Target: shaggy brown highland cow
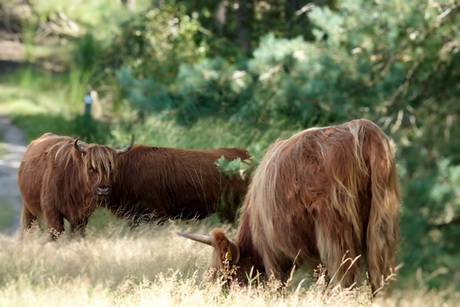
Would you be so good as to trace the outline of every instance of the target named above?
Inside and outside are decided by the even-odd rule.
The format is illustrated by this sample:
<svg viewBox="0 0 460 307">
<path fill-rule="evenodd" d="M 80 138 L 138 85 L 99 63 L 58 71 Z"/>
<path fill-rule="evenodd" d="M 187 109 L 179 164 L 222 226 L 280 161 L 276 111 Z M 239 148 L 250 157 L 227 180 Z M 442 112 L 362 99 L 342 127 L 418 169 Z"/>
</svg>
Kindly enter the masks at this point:
<svg viewBox="0 0 460 307">
<path fill-rule="evenodd" d="M 235 221 L 236 213 L 242 202 L 248 188 L 248 178 L 243 178 L 239 174 L 229 175 L 221 173 L 215 164 L 216 160 L 222 157 L 229 161 L 239 158 L 243 161 L 251 157 L 246 150 L 238 148 L 222 148 L 207 150 L 203 150 L 161 147 L 153 147 L 142 145 L 136 145 L 129 152 L 121 157 L 120 165 L 108 208 L 116 216 L 129 219 L 134 227 L 142 220 L 158 222 L 168 218 L 179 218 L 183 219 L 204 218 L 215 212 L 219 202 L 223 202 L 221 216 L 231 222 Z"/>
<path fill-rule="evenodd" d="M 400 198 L 393 145 L 387 136 L 371 120 L 359 119 L 335 126 L 306 129 L 285 140 L 279 140 L 270 147 L 256 170 L 243 205 L 236 237 L 231 241 L 220 229 L 213 230 L 211 236 L 179 234 L 214 246 L 212 266 L 219 270 L 223 270 L 225 262 L 236 266 L 236 278 L 241 282 L 245 282 L 251 269 L 285 281 L 294 265 L 306 265 L 313 269 L 322 264 L 326 267 L 332 283 L 350 287 L 362 279 L 361 271 L 365 263 L 373 292 L 381 288 L 383 277 L 391 275 L 395 265 L 395 253 L 399 240 L 399 222 Z M 352 260 L 361 255 L 365 258 L 354 262 Z M 344 256 L 350 260 L 343 263 Z"/>
<path fill-rule="evenodd" d="M 66 136 L 58 136 L 51 133 L 46 133 L 39 138 L 31 142 L 25 153 L 18 171 L 18 186 L 22 197 L 23 203 L 21 222 L 24 231 L 30 228 L 32 224 L 39 217 L 43 216 L 47 224 L 47 229 L 50 233 L 52 238 L 56 239 L 64 230 L 64 218 L 70 223 L 72 234 L 79 230 L 83 233 L 89 218 L 96 208 L 98 203 L 110 195 L 112 182 L 118 165 L 119 156 L 130 150 L 132 144 L 122 149 L 115 149 L 101 145 L 84 143 Z"/>
</svg>

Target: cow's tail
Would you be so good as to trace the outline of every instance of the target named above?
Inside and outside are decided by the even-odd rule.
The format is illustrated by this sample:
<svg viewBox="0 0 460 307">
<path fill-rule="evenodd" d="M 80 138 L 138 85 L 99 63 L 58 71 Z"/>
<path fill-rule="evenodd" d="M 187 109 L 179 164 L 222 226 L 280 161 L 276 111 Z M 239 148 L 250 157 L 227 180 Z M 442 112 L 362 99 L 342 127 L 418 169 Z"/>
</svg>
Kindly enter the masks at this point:
<svg viewBox="0 0 460 307">
<path fill-rule="evenodd" d="M 382 131 L 372 123 L 373 128 L 369 129 L 364 138 L 364 150 L 368 150 L 369 166 L 369 173 L 371 184 L 372 199 L 367 230 L 367 259 L 371 284 L 373 291 L 378 291 L 393 272 L 392 271 L 395 267 L 395 254 L 399 241 L 399 225 L 400 195 L 396 168 L 394 148 L 392 143 Z"/>
</svg>

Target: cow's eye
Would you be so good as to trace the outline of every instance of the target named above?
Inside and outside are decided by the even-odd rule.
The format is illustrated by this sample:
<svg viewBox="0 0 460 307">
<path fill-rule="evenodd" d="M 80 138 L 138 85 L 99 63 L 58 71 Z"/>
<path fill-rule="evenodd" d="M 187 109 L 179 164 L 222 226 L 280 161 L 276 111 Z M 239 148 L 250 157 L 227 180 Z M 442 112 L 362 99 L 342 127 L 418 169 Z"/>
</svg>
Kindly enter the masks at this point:
<svg viewBox="0 0 460 307">
<path fill-rule="evenodd" d="M 91 167 L 89 167 L 88 170 L 90 172 L 97 172 L 97 170 L 95 168 Z"/>
</svg>

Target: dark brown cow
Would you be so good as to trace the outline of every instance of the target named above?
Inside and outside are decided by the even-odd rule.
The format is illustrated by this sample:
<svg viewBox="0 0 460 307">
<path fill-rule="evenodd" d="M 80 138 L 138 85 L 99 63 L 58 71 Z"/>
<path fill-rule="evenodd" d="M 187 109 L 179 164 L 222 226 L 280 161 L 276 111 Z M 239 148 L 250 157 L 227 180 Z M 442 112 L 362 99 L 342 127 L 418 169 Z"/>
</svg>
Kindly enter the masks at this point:
<svg viewBox="0 0 460 307">
<path fill-rule="evenodd" d="M 400 199 L 393 146 L 391 142 L 372 121 L 361 119 L 336 126 L 308 129 L 300 132 L 285 140 L 279 140 L 270 147 L 256 170 L 241 212 L 238 231 L 234 240 L 229 240 L 221 230 L 215 228 L 210 236 L 179 234 L 214 246 L 212 266 L 222 271 L 225 260 L 237 266 L 236 278 L 244 282 L 246 273 L 252 269 L 285 281 L 294 263 L 314 268 L 321 263 L 326 266 L 332 283 L 348 287 L 361 280 L 361 267 L 364 262 L 359 260 L 352 264 L 351 260 L 361 255 L 365 258 L 373 291 L 378 290 L 382 284 L 382 276 L 389 276 L 395 267 L 394 255 L 399 239 L 399 221 Z M 350 259 L 342 264 L 344 255 Z"/>
<path fill-rule="evenodd" d="M 237 148 L 222 148 L 210 150 L 199 150 L 159 147 L 151 147 L 139 145 L 134 147 L 121 158 L 118 175 L 108 208 L 117 216 L 130 218 L 134 226 L 143 218 L 152 221 L 160 221 L 166 218 L 203 218 L 216 211 L 216 204 L 222 199 L 229 211 L 225 213 L 228 219 L 232 220 L 240 203 L 247 191 L 248 180 L 238 175 L 228 176 L 220 173 L 215 164 L 216 160 L 223 156 L 230 161 L 239 158 L 243 161 L 250 158 L 248 151 Z"/>
<path fill-rule="evenodd" d="M 23 230 L 28 230 L 37 218 L 43 216 L 47 223 L 47 229 L 50 233 L 52 238 L 56 239 L 64 230 L 64 219 L 69 221 L 72 233 L 78 230 L 83 232 L 89 217 L 94 211 L 98 202 L 111 193 L 111 183 L 117 167 L 120 154 L 126 153 L 133 144 L 123 149 L 114 149 L 101 145 L 83 143 L 66 136 L 58 136 L 51 133 L 46 133 L 39 138 L 31 142 L 26 151 L 18 171 L 18 185 L 23 201 L 23 205 L 21 221 Z"/>
</svg>

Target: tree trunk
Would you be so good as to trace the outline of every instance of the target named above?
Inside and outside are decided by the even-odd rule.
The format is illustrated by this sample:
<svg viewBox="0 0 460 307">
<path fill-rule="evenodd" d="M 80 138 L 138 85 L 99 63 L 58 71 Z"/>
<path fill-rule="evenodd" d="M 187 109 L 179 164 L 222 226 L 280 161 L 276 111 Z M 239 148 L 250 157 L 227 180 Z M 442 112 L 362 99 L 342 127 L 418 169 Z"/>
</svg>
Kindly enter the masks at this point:
<svg viewBox="0 0 460 307">
<path fill-rule="evenodd" d="M 237 41 L 241 51 L 246 54 L 250 49 L 251 47 L 251 24 L 253 12 L 253 0 L 238 0 L 237 24 Z"/>
</svg>

